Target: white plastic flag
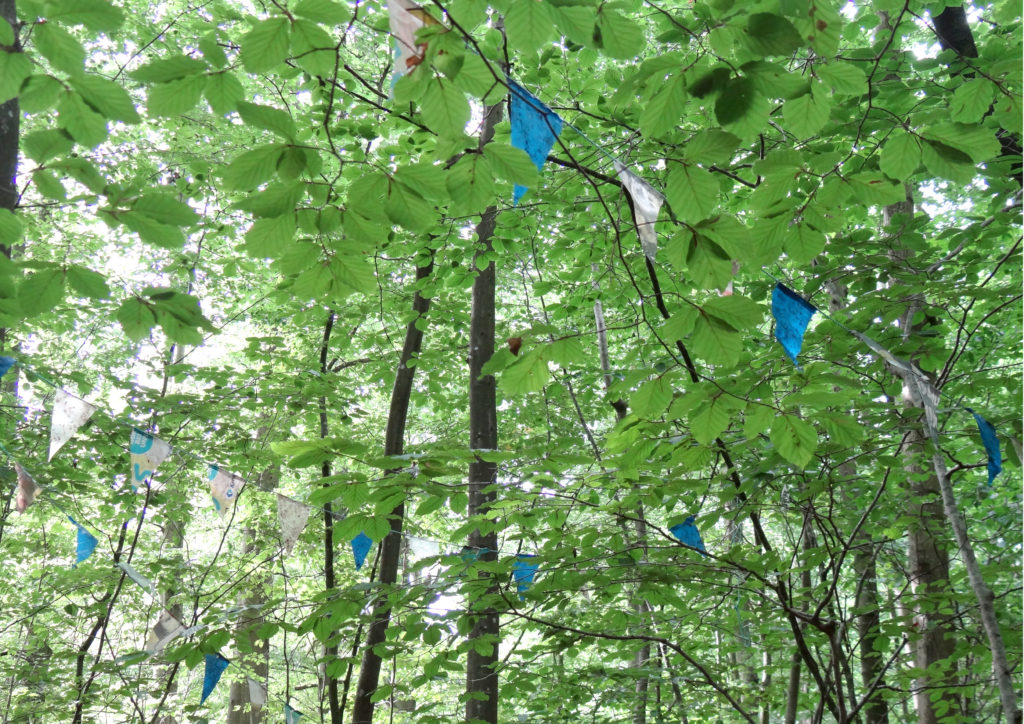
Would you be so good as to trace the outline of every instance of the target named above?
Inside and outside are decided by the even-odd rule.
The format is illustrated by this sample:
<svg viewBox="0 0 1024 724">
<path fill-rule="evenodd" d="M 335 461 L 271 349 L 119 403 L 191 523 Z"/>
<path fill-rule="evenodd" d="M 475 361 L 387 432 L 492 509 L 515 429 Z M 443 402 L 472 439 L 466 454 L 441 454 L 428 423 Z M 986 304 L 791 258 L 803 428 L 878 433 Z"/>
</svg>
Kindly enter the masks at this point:
<svg viewBox="0 0 1024 724">
<path fill-rule="evenodd" d="M 16 473 L 17 481 L 17 490 L 16 507 L 19 513 L 24 513 L 27 508 L 33 503 L 40 489 L 32 477 L 16 460 L 13 464 Z"/>
<path fill-rule="evenodd" d="M 184 626 L 169 611 L 163 611 L 157 623 L 152 630 L 148 638 L 146 650 L 152 654 L 158 653 L 171 641 L 185 631 Z"/>
<path fill-rule="evenodd" d="M 309 506 L 282 495 L 277 494 L 277 503 L 282 542 L 285 556 L 290 555 L 298 538 L 305 526 L 310 513 Z"/>
<path fill-rule="evenodd" d="M 396 77 L 410 73 L 422 62 L 426 51 L 426 43 L 417 44 L 415 37 L 417 31 L 424 26 L 437 24 L 437 20 L 421 7 L 409 0 L 388 0 L 389 24 L 392 37 L 397 51 L 395 61 Z"/>
<path fill-rule="evenodd" d="M 60 389 L 56 395 L 52 412 L 50 442 L 48 460 L 52 459 L 59 450 L 92 415 L 97 410 L 94 406 Z"/>
<path fill-rule="evenodd" d="M 160 464 L 169 456 L 171 449 L 169 444 L 137 429 L 133 429 L 130 438 L 130 452 L 132 468 L 132 488 L 135 489 L 153 475 Z"/>
<path fill-rule="evenodd" d="M 246 482 L 239 476 L 220 470 L 217 465 L 211 465 L 209 475 L 212 495 L 216 509 L 223 517 L 233 505 L 235 500 Z"/>
<path fill-rule="evenodd" d="M 634 220 L 644 253 L 653 263 L 657 249 L 657 237 L 655 229 L 655 223 L 664 200 L 663 195 L 638 176 L 630 171 L 626 166 L 615 160 L 614 165 L 617 174 L 632 201 Z"/>
<path fill-rule="evenodd" d="M 425 558 L 440 556 L 440 544 L 436 541 L 410 536 L 407 537 L 410 550 L 415 558 L 418 560 Z"/>
</svg>

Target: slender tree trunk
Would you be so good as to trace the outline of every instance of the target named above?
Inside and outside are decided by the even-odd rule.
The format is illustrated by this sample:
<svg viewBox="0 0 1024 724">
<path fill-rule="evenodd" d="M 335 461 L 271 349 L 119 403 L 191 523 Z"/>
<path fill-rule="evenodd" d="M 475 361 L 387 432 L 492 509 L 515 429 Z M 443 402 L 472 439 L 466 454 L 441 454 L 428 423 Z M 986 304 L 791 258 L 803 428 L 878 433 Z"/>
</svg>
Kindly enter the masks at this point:
<svg viewBox="0 0 1024 724">
<path fill-rule="evenodd" d="M 17 181 L 17 172 L 20 126 L 20 111 L 19 98 L 16 96 L 0 105 L 0 208 L 14 212 L 18 204 Z M 21 50 L 18 34 L 15 0 L 0 0 L 0 18 L 8 22 L 15 30 L 14 46 L 0 46 L 0 52 L 12 51 L 16 52 Z M 9 258 L 11 253 L 11 248 L 0 245 L 0 251 Z"/>
<path fill-rule="evenodd" d="M 382 660 L 374 648 L 385 641 L 391 615 L 391 604 L 388 597 L 388 588 L 396 582 L 399 567 L 404 519 L 404 503 L 400 503 L 389 516 L 391 529 L 381 546 L 379 579 L 383 586 L 366 639 L 353 707 L 353 724 L 371 724 L 374 712 L 374 702 L 370 699 L 378 685 Z M 414 317 L 407 326 L 405 340 L 398 364 L 392 393 L 384 447 L 385 456 L 401 455 L 404 450 L 404 436 L 416 367 L 409 362 L 419 355 L 422 344 L 423 333 L 416 324 L 427 312 L 431 303 L 416 290 L 413 301 Z M 432 256 L 429 264 L 416 268 L 416 282 L 428 278 L 433 268 Z"/>
<path fill-rule="evenodd" d="M 495 327 L 495 292 L 496 272 L 494 262 L 489 259 L 486 267 L 479 271 L 473 283 L 469 348 L 469 446 L 471 450 L 495 450 L 498 444 L 495 378 L 491 375 L 481 376 L 481 370 L 493 355 Z M 498 674 L 499 614 L 486 599 L 497 594 L 498 580 L 489 574 L 481 575 L 491 580 L 483 600 L 467 600 L 467 612 L 473 622 L 469 638 L 471 645 L 467 655 L 466 718 L 467 723 L 479 721 L 498 724 Z M 477 457 L 469 466 L 469 516 L 482 519 L 496 499 L 497 465 Z M 481 561 L 496 561 L 497 539 L 494 523 L 490 521 L 471 531 L 468 540 L 469 549 L 478 552 Z M 498 209 L 492 206 L 486 210 L 476 228 L 478 247 L 473 263 L 492 251 L 492 241 Z M 486 108 L 480 148 L 489 142 L 502 115 L 501 104 Z"/>
</svg>

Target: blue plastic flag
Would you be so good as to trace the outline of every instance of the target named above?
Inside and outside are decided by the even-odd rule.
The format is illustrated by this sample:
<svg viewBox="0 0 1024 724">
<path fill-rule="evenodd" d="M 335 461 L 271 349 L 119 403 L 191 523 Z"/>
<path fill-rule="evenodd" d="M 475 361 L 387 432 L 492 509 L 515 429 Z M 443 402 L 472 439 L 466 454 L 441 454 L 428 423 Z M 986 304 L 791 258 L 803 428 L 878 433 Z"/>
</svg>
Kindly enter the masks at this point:
<svg viewBox="0 0 1024 724">
<path fill-rule="evenodd" d="M 776 321 L 775 330 L 775 337 L 782 345 L 787 356 L 799 367 L 797 357 L 800 352 L 805 331 L 812 316 L 817 311 L 815 307 L 781 283 L 777 283 L 772 294 L 772 312 Z"/>
<path fill-rule="evenodd" d="M 219 654 L 205 654 L 204 678 L 200 705 L 202 705 L 215 688 L 224 671 L 231 662 Z"/>
<path fill-rule="evenodd" d="M 368 553 L 372 547 L 373 541 L 365 533 L 361 532 L 351 541 L 351 545 L 353 553 L 356 569 L 359 570 L 364 563 Z"/>
<path fill-rule="evenodd" d="M 969 408 L 966 409 L 973 415 L 977 423 L 982 441 L 988 457 L 987 463 L 988 473 L 988 484 L 991 486 L 995 477 L 1001 472 L 1001 454 L 1000 445 L 994 428 L 989 422 Z"/>
<path fill-rule="evenodd" d="M 285 703 L 284 708 L 285 720 L 285 724 L 298 724 L 299 718 L 303 716 L 302 713 L 294 709 L 287 703 Z"/>
<path fill-rule="evenodd" d="M 534 96 L 509 78 L 510 100 L 511 142 L 514 147 L 525 151 L 540 171 L 549 153 L 562 129 L 562 121 L 559 116 Z M 528 188 L 517 184 L 514 188 L 513 202 L 516 206 L 526 192 Z"/>
<path fill-rule="evenodd" d="M 517 592 L 521 594 L 527 591 L 532 583 L 539 566 L 530 560 L 535 557 L 531 554 L 518 554 L 513 565 L 513 578 L 517 585 Z"/>
<path fill-rule="evenodd" d="M 77 522 L 72 516 L 67 517 L 77 529 L 76 558 L 76 565 L 83 562 L 89 558 L 95 550 L 98 544 L 98 539 Z"/>
<path fill-rule="evenodd" d="M 684 522 L 670 527 L 670 530 L 677 539 L 684 544 L 700 551 L 706 556 L 706 551 L 705 547 L 695 523 L 695 516 L 691 515 L 686 518 Z"/>
<path fill-rule="evenodd" d="M 0 356 L 0 378 L 4 375 L 10 370 L 12 366 L 16 364 L 16 359 L 6 356 Z"/>
</svg>

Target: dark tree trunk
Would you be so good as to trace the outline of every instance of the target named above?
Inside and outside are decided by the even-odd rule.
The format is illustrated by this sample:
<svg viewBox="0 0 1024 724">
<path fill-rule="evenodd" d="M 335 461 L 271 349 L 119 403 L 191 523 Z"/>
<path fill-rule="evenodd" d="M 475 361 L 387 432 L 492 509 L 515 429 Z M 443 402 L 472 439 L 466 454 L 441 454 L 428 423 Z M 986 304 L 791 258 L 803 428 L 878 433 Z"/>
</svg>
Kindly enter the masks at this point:
<svg viewBox="0 0 1024 724">
<path fill-rule="evenodd" d="M 382 658 L 373 648 L 385 641 L 391 613 L 391 604 L 387 596 L 387 588 L 396 582 L 399 567 L 404 519 L 404 502 L 395 507 L 389 517 L 391 529 L 381 545 L 379 580 L 385 587 L 374 610 L 374 618 L 367 635 L 353 708 L 353 724 L 371 724 L 374 712 L 374 702 L 370 700 L 379 683 Z M 404 344 L 398 364 L 391 400 L 384 447 L 385 456 L 401 455 L 404 450 L 404 436 L 416 367 L 408 363 L 418 356 L 422 345 L 423 333 L 417 326 L 417 321 L 427 313 L 431 302 L 416 291 L 412 307 L 416 315 L 408 324 Z M 430 263 L 416 269 L 416 282 L 428 278 L 433 268 L 432 257 Z"/>
<path fill-rule="evenodd" d="M 20 125 L 20 115 L 19 98 L 16 96 L 0 105 L 0 208 L 14 212 L 18 204 L 17 181 L 17 171 Z M 0 0 L 0 18 L 7 21 L 15 30 L 15 41 L 12 47 L 0 45 L 0 52 L 13 51 L 21 51 L 20 43 L 17 35 L 16 6 L 15 0 Z M 0 251 L 10 258 L 10 248 L 3 246 Z"/>
</svg>

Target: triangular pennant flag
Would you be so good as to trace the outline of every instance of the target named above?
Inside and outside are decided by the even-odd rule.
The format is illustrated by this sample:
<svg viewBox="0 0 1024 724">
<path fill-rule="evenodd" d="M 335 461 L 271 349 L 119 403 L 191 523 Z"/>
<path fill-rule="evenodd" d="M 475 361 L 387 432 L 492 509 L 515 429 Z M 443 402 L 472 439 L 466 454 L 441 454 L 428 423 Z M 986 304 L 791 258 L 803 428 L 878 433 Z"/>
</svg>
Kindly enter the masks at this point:
<svg viewBox="0 0 1024 724">
<path fill-rule="evenodd" d="M 71 516 L 67 516 L 68 518 L 77 529 L 76 554 L 76 565 L 85 561 L 91 556 L 98 544 L 98 539 L 88 531 Z"/>
<path fill-rule="evenodd" d="M 204 676 L 202 692 L 200 704 L 202 705 L 215 688 L 225 670 L 230 662 L 219 654 L 206 654 L 205 659 Z"/>
<path fill-rule="evenodd" d="M 539 566 L 531 560 L 535 557 L 531 554 L 518 554 L 513 564 L 513 578 L 517 586 L 517 592 L 521 594 L 528 590 L 533 581 Z"/>
<path fill-rule="evenodd" d="M 356 569 L 359 570 L 364 563 L 368 553 L 372 546 L 373 541 L 365 533 L 361 532 L 351 541 L 351 545 L 354 557 Z"/>
<path fill-rule="evenodd" d="M 642 179 L 631 171 L 623 164 L 616 160 L 614 166 L 617 174 L 632 202 L 631 206 L 635 225 L 645 254 L 653 263 L 657 249 L 657 237 L 655 229 L 655 225 L 660 209 L 664 202 L 664 196 Z"/>
<path fill-rule="evenodd" d="M 410 550 L 415 558 L 420 559 L 439 556 L 441 551 L 440 546 L 438 542 L 413 536 L 408 536 L 407 538 Z"/>
<path fill-rule="evenodd" d="M 682 543 L 701 552 L 706 556 L 706 550 L 699 532 L 695 524 L 695 516 L 691 515 L 686 518 L 684 522 L 670 527 L 672 534 Z"/>
<path fill-rule="evenodd" d="M 0 356 L 0 377 L 6 374 L 16 362 L 14 358 L 6 356 Z"/>
<path fill-rule="evenodd" d="M 154 654 L 159 652 L 172 640 L 183 633 L 185 629 L 184 625 L 173 615 L 167 611 L 163 611 L 155 626 L 151 631 L 148 638 L 146 650 Z"/>
<path fill-rule="evenodd" d="M 395 47 L 395 60 L 396 78 L 411 72 L 421 63 L 425 55 L 427 43 L 416 43 L 415 35 L 418 30 L 428 25 L 435 25 L 439 22 L 425 10 L 409 0 L 388 0 L 389 24 Z"/>
<path fill-rule="evenodd" d="M 525 151 L 540 171 L 551 149 L 562 130 L 562 120 L 558 115 L 526 90 L 508 78 L 510 100 L 511 145 Z M 513 202 L 516 206 L 528 188 L 517 184 L 514 188 Z"/>
<path fill-rule="evenodd" d="M 135 489 L 155 473 L 158 466 L 169 456 L 171 449 L 169 444 L 137 429 L 133 428 L 130 438 L 130 453 L 132 468 L 132 488 Z"/>
<path fill-rule="evenodd" d="M 267 701 L 267 690 L 264 684 L 248 676 L 249 702 L 254 706 L 265 706 Z"/>
<path fill-rule="evenodd" d="M 151 581 L 139 573 L 128 563 L 124 561 L 120 561 L 115 565 L 121 570 L 134 582 L 151 595 L 155 597 L 156 592 Z"/>
<path fill-rule="evenodd" d="M 1001 471 L 1001 453 L 1000 444 L 994 428 L 989 422 L 969 408 L 967 409 L 975 418 L 987 457 L 988 481 L 990 487 L 993 483 L 994 479 Z"/>
<path fill-rule="evenodd" d="M 300 719 L 303 715 L 302 713 L 294 709 L 286 702 L 284 706 L 285 724 L 298 724 Z"/>
<path fill-rule="evenodd" d="M 71 395 L 62 389 L 58 389 L 56 395 L 52 412 L 50 442 L 48 460 L 52 459 L 59 450 L 92 415 L 97 410 L 94 406 L 77 397 Z"/>
<path fill-rule="evenodd" d="M 231 507 L 244 486 L 245 482 L 240 476 L 220 470 L 218 465 L 211 465 L 209 473 L 211 492 L 216 509 L 223 517 Z"/>
<path fill-rule="evenodd" d="M 16 507 L 19 513 L 24 513 L 27 508 L 33 503 L 37 494 L 41 490 L 32 477 L 16 460 L 13 464 L 16 473 L 17 481 L 17 490 Z"/>
<path fill-rule="evenodd" d="M 817 311 L 815 307 L 784 285 L 777 283 L 772 294 L 772 312 L 776 321 L 775 330 L 775 337 L 782 345 L 787 356 L 799 367 L 797 357 L 800 352 L 805 331 L 812 316 Z"/>
<path fill-rule="evenodd" d="M 280 494 L 277 494 L 277 503 L 283 548 L 285 557 L 290 555 L 298 538 L 305 526 L 311 511 L 309 506 Z"/>
</svg>

